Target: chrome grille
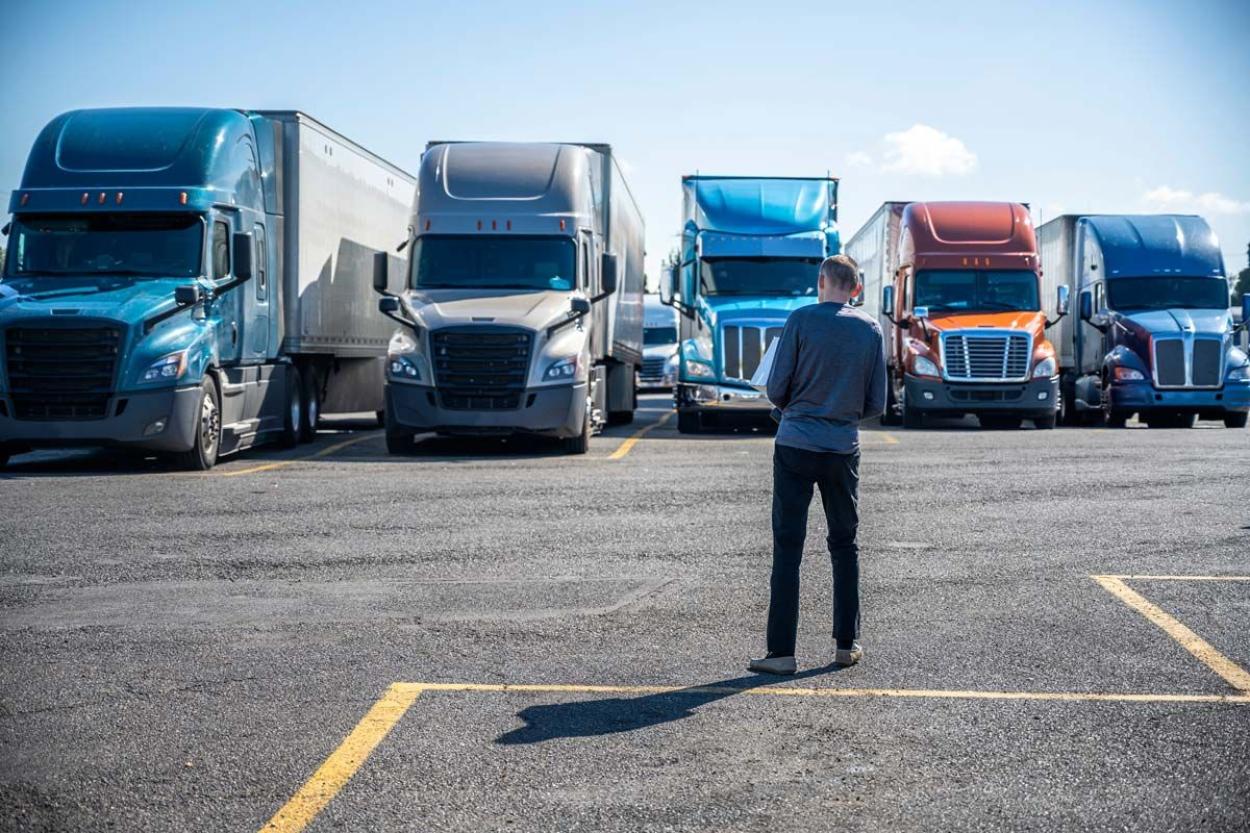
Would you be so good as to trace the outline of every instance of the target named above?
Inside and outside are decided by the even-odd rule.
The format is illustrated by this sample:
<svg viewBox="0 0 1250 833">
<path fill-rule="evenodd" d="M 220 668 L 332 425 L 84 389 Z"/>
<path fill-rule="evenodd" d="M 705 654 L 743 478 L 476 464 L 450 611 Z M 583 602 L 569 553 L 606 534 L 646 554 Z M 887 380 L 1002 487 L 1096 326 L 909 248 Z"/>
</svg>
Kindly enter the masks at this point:
<svg viewBox="0 0 1250 833">
<path fill-rule="evenodd" d="M 1177 388 L 1192 387 L 1217 388 L 1222 384 L 1224 348 L 1222 340 L 1207 338 L 1188 340 L 1180 338 L 1154 339 L 1154 381 L 1156 386 L 1162 388 Z"/>
<path fill-rule="evenodd" d="M 648 380 L 658 380 L 662 379 L 667 358 L 659 355 L 659 357 L 647 357 L 643 359 L 640 374 L 643 379 Z"/>
<path fill-rule="evenodd" d="M 16 419 L 37 421 L 104 419 L 113 391 L 117 364 L 122 344 L 122 329 L 120 325 L 85 327 L 43 327 L 24 325 L 10 327 L 5 332 L 5 366 Z"/>
<path fill-rule="evenodd" d="M 431 335 L 435 379 L 443 408 L 455 410 L 513 410 L 519 408 L 527 381 L 532 340 L 531 332 L 525 330 L 482 326 L 449 328 L 434 331 Z"/>
<path fill-rule="evenodd" d="M 1025 333 L 1002 332 L 954 331 L 942 334 L 943 364 L 946 378 L 959 381 L 1010 380 L 1027 379 L 1032 350 L 1031 337 Z"/>
<path fill-rule="evenodd" d="M 753 376 L 758 367 L 764 353 L 775 338 L 780 337 L 783 328 L 779 326 L 755 325 L 726 325 L 722 331 L 723 374 L 725 378 L 747 381 Z"/>
</svg>

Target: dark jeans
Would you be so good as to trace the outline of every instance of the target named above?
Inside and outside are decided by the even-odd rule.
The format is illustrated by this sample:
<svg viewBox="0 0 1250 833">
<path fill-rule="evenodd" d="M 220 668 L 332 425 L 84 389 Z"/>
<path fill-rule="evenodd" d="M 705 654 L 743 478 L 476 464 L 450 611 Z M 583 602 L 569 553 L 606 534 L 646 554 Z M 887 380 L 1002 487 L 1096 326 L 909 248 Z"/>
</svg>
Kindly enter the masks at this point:
<svg viewBox="0 0 1250 833">
<path fill-rule="evenodd" d="M 772 516 L 774 550 L 767 632 L 768 652 L 777 655 L 794 655 L 799 609 L 799 575 L 806 533 L 808 512 L 815 486 L 819 487 L 828 528 L 827 541 L 833 568 L 833 638 L 844 644 L 858 636 L 859 608 L 857 527 L 858 507 L 859 455 L 809 451 L 782 445 L 775 445 L 773 470 L 774 484 Z"/>
</svg>

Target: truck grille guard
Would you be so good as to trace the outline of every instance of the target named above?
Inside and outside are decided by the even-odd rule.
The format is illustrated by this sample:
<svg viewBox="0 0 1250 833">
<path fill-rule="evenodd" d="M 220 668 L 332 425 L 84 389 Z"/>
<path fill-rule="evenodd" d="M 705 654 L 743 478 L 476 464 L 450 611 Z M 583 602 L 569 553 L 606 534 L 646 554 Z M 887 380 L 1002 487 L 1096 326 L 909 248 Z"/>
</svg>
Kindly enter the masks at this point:
<svg viewBox="0 0 1250 833">
<path fill-rule="evenodd" d="M 27 320 L 4 329 L 4 368 L 8 394 L 14 406 L 13 417 L 19 420 L 40 421 L 76 421 L 104 419 L 108 414 L 108 406 L 115 392 L 117 369 L 125 333 L 124 326 L 116 322 L 74 320 L 71 325 L 57 321 Z"/>
<path fill-rule="evenodd" d="M 1031 334 L 1013 330 L 980 328 L 974 329 L 943 331 L 940 338 L 943 378 L 955 382 L 1026 382 L 1029 376 L 1033 346 Z"/>
</svg>

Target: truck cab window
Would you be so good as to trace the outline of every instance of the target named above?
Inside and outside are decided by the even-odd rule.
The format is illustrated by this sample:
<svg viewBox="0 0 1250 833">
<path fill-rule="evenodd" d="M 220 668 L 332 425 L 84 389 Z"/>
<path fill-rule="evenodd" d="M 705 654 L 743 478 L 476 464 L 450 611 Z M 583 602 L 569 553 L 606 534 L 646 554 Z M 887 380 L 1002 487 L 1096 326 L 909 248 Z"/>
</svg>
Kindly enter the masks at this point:
<svg viewBox="0 0 1250 833">
<path fill-rule="evenodd" d="M 212 279 L 220 280 L 228 276 L 230 269 L 229 246 L 229 225 L 222 221 L 216 221 L 213 225 L 212 256 Z"/>
</svg>

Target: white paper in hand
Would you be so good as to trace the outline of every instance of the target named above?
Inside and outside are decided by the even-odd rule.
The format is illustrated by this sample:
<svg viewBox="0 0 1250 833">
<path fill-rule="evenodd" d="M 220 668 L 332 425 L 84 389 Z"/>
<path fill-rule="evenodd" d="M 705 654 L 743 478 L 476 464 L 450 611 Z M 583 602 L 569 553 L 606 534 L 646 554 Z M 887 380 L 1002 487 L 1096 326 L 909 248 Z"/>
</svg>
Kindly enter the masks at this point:
<svg viewBox="0 0 1250 833">
<path fill-rule="evenodd" d="M 769 345 L 750 381 L 751 386 L 761 391 L 766 389 L 773 365 L 780 338 L 774 338 Z"/>
</svg>

